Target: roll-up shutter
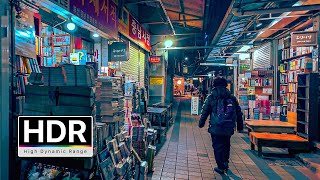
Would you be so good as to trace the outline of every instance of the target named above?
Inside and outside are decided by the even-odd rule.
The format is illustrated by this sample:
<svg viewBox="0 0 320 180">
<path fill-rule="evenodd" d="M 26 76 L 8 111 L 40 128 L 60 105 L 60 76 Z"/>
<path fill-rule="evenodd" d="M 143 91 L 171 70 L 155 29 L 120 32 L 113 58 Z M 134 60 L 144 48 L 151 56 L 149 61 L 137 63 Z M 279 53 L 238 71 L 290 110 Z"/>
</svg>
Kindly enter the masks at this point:
<svg viewBox="0 0 320 180">
<path fill-rule="evenodd" d="M 141 87 L 144 87 L 145 81 L 145 59 L 146 57 L 145 52 L 144 50 L 140 50 L 140 64 L 139 68 L 140 66 L 139 73 L 140 73 L 139 80 Z"/>
<path fill-rule="evenodd" d="M 253 68 L 265 68 L 270 66 L 271 64 L 271 43 L 266 43 L 259 48 L 254 51 L 253 56 Z"/>
<path fill-rule="evenodd" d="M 139 82 L 139 48 L 134 45 L 131 43 L 130 42 L 129 51 L 129 59 L 128 61 L 122 62 L 121 67 L 121 71 L 127 75 L 125 76 L 131 76 L 134 81 Z"/>
</svg>

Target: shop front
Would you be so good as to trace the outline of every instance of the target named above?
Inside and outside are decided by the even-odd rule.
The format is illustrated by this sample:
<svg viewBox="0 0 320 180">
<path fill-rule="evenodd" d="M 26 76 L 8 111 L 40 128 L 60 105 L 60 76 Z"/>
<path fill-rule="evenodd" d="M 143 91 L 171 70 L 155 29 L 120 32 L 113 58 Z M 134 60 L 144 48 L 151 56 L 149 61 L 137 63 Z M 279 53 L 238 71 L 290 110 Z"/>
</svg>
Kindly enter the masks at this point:
<svg viewBox="0 0 320 180">
<path fill-rule="evenodd" d="M 132 168 L 133 156 L 129 150 L 131 145 L 124 142 L 132 142 L 124 130 L 124 113 L 122 108 L 124 104 L 123 93 L 124 82 L 122 77 L 108 77 L 100 76 L 102 67 L 108 62 L 108 43 L 103 42 L 114 41 L 118 39 L 118 27 L 117 4 L 111 0 L 97 2 L 76 0 L 65 4 L 44 0 L 34 4 L 26 3 L 20 3 L 21 11 L 16 11 L 15 26 L 15 59 L 13 63 L 13 86 L 12 90 L 14 101 L 12 110 L 14 115 L 12 119 L 12 144 L 18 141 L 17 132 L 17 116 L 92 116 L 93 129 L 90 135 L 92 139 L 91 150 L 91 156 L 85 155 L 81 150 L 70 151 L 71 146 L 64 146 L 67 150 L 52 151 L 50 155 L 39 155 L 36 150 L 31 155 L 26 151 L 21 150 L 22 146 L 18 143 L 19 155 L 18 159 L 15 153 L 10 157 L 15 164 L 14 179 L 26 179 L 31 177 L 35 179 L 44 178 L 68 178 L 91 179 L 98 177 L 104 179 L 109 179 L 115 176 L 127 177 L 132 176 Z M 105 148 L 105 144 L 107 137 L 110 146 L 113 141 L 114 150 L 110 151 Z M 114 144 L 116 135 L 120 139 Z M 45 158 L 52 157 L 55 153 L 59 153 L 54 156 L 60 158 Z M 106 171 L 106 167 L 114 169 Z"/>
</svg>

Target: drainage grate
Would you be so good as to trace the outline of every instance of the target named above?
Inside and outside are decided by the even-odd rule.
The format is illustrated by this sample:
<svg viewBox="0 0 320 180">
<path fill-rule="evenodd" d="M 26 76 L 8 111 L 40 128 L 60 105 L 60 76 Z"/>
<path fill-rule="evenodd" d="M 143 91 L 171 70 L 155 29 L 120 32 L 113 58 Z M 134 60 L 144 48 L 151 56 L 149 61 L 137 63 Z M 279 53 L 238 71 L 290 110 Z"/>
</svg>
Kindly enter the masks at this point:
<svg viewBox="0 0 320 180">
<path fill-rule="evenodd" d="M 294 167 L 299 166 L 304 166 L 301 162 L 295 159 L 273 159 L 269 158 L 271 159 L 267 158 L 269 159 L 265 159 L 266 163 L 271 166 L 290 166 Z"/>
<path fill-rule="evenodd" d="M 204 157 L 208 157 L 208 154 L 197 153 L 197 156 Z"/>
</svg>

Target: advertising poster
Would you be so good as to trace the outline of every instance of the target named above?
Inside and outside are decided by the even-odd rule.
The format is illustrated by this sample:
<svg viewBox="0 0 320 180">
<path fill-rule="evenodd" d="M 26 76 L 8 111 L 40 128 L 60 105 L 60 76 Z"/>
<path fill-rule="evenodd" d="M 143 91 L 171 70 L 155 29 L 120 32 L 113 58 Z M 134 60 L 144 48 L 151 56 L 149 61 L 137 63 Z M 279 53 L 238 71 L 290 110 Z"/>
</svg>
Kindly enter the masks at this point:
<svg viewBox="0 0 320 180">
<path fill-rule="evenodd" d="M 132 96 L 133 95 L 134 87 L 133 83 L 125 83 L 125 96 Z"/>
<path fill-rule="evenodd" d="M 30 58 L 36 59 L 36 40 L 35 36 L 34 17 L 34 13 L 26 9 L 22 9 L 21 18 L 16 18 L 16 23 L 15 21 L 16 26 L 15 35 L 15 45 L 16 55 L 18 55 Z"/>
<path fill-rule="evenodd" d="M 191 115 L 198 115 L 199 114 L 198 110 L 199 112 L 199 97 L 192 97 L 191 102 Z"/>
</svg>

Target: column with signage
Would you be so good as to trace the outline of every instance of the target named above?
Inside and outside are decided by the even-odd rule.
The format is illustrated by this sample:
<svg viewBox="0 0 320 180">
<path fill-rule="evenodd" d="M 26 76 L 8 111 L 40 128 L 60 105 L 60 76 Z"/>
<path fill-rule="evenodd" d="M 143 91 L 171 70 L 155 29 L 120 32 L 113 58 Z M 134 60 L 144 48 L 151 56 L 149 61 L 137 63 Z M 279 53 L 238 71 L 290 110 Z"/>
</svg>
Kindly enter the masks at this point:
<svg viewBox="0 0 320 180">
<path fill-rule="evenodd" d="M 165 67 L 164 58 L 161 56 L 151 56 L 149 62 L 149 104 L 154 104 L 160 102 L 164 102 L 164 95 L 165 89 L 164 91 L 165 85 Z"/>
</svg>

